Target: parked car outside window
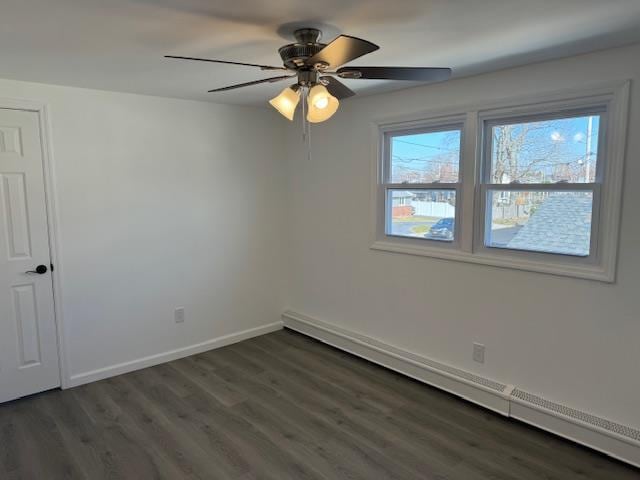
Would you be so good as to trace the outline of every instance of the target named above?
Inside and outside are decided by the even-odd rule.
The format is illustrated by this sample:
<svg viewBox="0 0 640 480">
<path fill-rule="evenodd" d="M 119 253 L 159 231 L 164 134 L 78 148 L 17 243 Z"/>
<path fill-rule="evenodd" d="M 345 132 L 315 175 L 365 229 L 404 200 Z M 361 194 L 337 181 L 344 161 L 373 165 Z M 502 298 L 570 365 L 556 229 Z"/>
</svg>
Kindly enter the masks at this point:
<svg viewBox="0 0 640 480">
<path fill-rule="evenodd" d="M 436 240 L 452 241 L 454 237 L 454 226 L 455 222 L 453 217 L 448 217 L 447 218 L 443 218 L 436 222 L 425 235 L 425 238 Z"/>
</svg>

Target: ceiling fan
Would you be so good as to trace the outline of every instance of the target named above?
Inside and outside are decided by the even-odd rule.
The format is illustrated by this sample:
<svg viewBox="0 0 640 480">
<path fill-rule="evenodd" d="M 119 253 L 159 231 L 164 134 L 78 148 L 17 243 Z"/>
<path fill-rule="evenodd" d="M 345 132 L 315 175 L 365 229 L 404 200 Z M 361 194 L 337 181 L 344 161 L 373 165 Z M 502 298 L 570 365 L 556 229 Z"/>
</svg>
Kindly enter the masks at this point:
<svg viewBox="0 0 640 480">
<path fill-rule="evenodd" d="M 379 49 L 377 45 L 362 39 L 346 35 L 340 35 L 328 44 L 320 43 L 321 31 L 315 28 L 304 28 L 294 31 L 295 43 L 284 45 L 278 50 L 283 62 L 283 66 L 274 66 L 190 57 L 167 55 L 167 58 L 256 67 L 262 70 L 287 72 L 282 75 L 209 90 L 209 92 L 220 92 L 260 84 L 295 79 L 294 83 L 268 102 L 289 120 L 293 120 L 296 108 L 300 101 L 302 91 L 306 92 L 307 120 L 313 123 L 325 121 L 338 110 L 339 100 L 356 94 L 336 78 L 353 79 L 373 79 L 430 82 L 446 80 L 451 76 L 451 68 L 405 67 L 359 67 L 353 66 L 341 67 L 346 63 Z"/>
</svg>

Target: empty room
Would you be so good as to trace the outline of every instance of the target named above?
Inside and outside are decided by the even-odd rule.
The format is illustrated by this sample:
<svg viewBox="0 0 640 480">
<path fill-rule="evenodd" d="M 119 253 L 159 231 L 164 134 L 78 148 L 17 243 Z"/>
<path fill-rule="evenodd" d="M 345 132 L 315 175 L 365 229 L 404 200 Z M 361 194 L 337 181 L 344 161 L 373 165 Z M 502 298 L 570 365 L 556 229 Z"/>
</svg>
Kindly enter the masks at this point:
<svg viewBox="0 0 640 480">
<path fill-rule="evenodd" d="M 295 0 L 1 0 L 0 17 L 0 480 L 181 480 L 640 480 L 640 215 L 640 0 L 326 0 L 322 2 Z"/>
</svg>

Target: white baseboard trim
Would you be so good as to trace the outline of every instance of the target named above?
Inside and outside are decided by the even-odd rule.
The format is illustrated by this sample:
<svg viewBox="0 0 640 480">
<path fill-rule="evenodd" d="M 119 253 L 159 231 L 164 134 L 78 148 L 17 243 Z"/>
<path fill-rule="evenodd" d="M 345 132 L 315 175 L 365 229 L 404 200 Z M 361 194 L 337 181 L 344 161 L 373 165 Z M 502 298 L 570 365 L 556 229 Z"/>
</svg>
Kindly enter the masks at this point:
<svg viewBox="0 0 640 480">
<path fill-rule="evenodd" d="M 285 311 L 282 316 L 284 326 L 343 350 L 448 392 L 506 416 L 511 417 L 599 451 L 640 468 L 640 430 L 613 422 L 600 417 L 549 401 L 540 396 L 526 392 L 512 385 L 500 383 L 395 347 L 380 341 L 292 311 Z"/>
<path fill-rule="evenodd" d="M 212 339 L 196 344 L 180 348 L 98 369 L 73 375 L 72 375 L 64 388 L 69 388 L 115 376 L 193 355 L 242 341 L 251 338 L 259 336 L 279 330 L 283 329 L 283 322 L 279 321 L 234 333 Z"/>
</svg>

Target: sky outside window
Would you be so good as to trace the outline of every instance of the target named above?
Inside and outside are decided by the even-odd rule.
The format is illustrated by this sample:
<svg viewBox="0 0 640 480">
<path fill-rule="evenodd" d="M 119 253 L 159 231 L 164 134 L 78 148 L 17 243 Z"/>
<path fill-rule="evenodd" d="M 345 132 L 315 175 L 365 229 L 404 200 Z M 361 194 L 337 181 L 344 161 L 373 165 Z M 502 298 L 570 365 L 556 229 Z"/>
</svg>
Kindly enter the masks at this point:
<svg viewBox="0 0 640 480">
<path fill-rule="evenodd" d="M 458 183 L 459 170 L 461 133 L 459 129 L 449 131 L 433 132 L 409 135 L 395 136 L 391 138 L 391 183 Z"/>
<path fill-rule="evenodd" d="M 496 125 L 492 127 L 491 177 L 489 182 L 498 184 L 521 183 L 594 183 L 597 163 L 598 137 L 600 119 L 598 115 L 520 123 Z"/>
</svg>

